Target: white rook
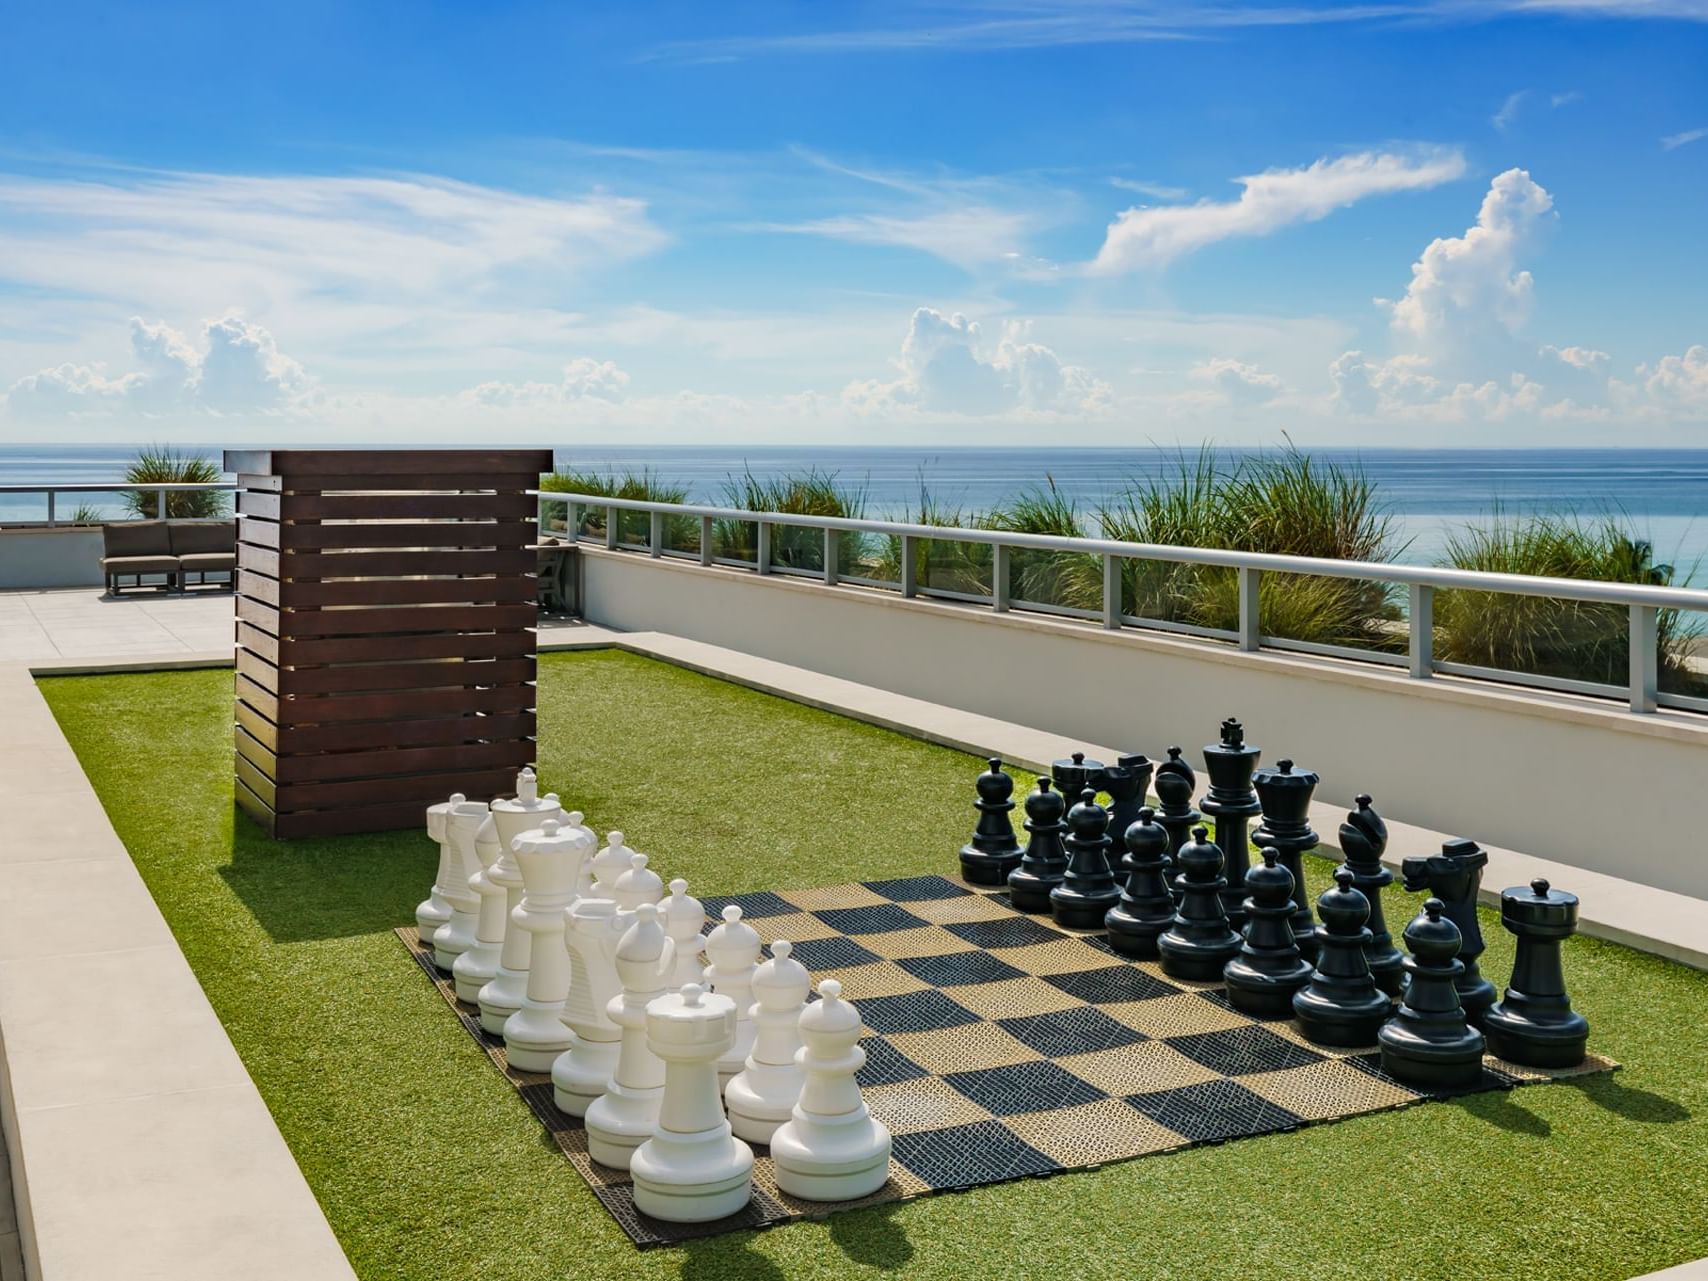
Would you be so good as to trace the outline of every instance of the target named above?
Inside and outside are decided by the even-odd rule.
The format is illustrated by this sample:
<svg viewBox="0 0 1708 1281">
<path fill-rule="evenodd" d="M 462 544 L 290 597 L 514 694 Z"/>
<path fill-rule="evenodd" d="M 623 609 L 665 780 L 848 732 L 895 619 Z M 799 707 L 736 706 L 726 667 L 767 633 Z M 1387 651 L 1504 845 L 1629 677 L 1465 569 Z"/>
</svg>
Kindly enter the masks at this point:
<svg viewBox="0 0 1708 1281">
<path fill-rule="evenodd" d="M 488 812 L 485 804 L 453 798 L 447 817 L 447 845 L 451 853 L 451 867 L 445 896 L 451 910 L 449 920 L 436 931 L 432 939 L 435 967 L 444 972 L 451 972 L 456 959 L 476 942 L 479 895 L 469 882 L 482 869 L 475 845 L 475 834 Z"/>
<path fill-rule="evenodd" d="M 434 936 L 438 929 L 450 920 L 451 910 L 446 894 L 455 871 L 454 854 L 448 842 L 447 824 L 451 807 L 465 799 L 461 793 L 453 795 L 448 801 L 428 805 L 425 818 L 427 834 L 438 848 L 436 874 L 428 895 L 417 907 L 416 914 L 418 940 L 422 946 L 432 946 Z"/>
</svg>

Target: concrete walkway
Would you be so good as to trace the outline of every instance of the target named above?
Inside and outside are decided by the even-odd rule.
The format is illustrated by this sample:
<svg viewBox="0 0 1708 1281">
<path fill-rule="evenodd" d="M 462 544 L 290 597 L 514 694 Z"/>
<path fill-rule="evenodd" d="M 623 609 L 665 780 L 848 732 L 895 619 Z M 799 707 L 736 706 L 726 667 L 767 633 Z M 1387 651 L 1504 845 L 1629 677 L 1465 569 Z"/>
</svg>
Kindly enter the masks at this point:
<svg viewBox="0 0 1708 1281">
<path fill-rule="evenodd" d="M 229 650 L 234 640 L 233 595 L 225 592 L 188 592 L 178 596 L 143 590 L 112 598 L 90 588 L 0 592 L 0 662 L 36 662 L 60 659 L 120 659 L 130 657 L 183 655 L 216 650 Z"/>
</svg>

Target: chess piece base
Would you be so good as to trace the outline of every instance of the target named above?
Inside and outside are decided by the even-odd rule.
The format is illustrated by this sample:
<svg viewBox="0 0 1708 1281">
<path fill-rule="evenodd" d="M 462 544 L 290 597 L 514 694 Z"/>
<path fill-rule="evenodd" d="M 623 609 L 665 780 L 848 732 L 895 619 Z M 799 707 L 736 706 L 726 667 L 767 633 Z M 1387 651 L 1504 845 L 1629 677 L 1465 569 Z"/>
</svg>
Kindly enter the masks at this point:
<svg viewBox="0 0 1708 1281">
<path fill-rule="evenodd" d="M 889 1130 L 863 1107 L 839 1117 L 808 1116 L 797 1110 L 791 1120 L 774 1132 L 770 1147 L 778 1189 L 792 1196 L 811 1201 L 849 1201 L 873 1194 L 887 1183 L 892 1142 Z"/>
<path fill-rule="evenodd" d="M 573 1033 L 562 1023 L 560 1015 L 561 1008 L 525 1002 L 503 1025 L 507 1064 L 519 1072 L 549 1073 L 558 1057 L 573 1047 L 575 1040 Z"/>
<path fill-rule="evenodd" d="M 1220 982 L 1227 963 L 1239 954 L 1241 940 L 1230 933 L 1226 939 L 1207 942 L 1178 938 L 1165 933 L 1157 942 L 1161 967 L 1167 976 L 1194 982 Z"/>
<path fill-rule="evenodd" d="M 476 914 L 453 909 L 449 918 L 430 938 L 434 953 L 433 960 L 436 969 L 443 973 L 451 973 L 456 958 L 474 944 L 477 921 Z"/>
<path fill-rule="evenodd" d="M 578 1035 L 571 1048 L 555 1060 L 550 1069 L 554 1102 L 561 1111 L 576 1117 L 584 1117 L 593 1103 L 607 1091 L 616 1067 L 619 1051 L 619 1040 L 591 1041 Z"/>
<path fill-rule="evenodd" d="M 1172 917 L 1151 921 L 1131 915 L 1118 905 L 1106 914 L 1105 921 L 1110 947 L 1125 956 L 1154 960 L 1158 955 L 1157 940 L 1172 924 Z"/>
<path fill-rule="evenodd" d="M 1056 925 L 1069 929 L 1091 930 L 1103 927 L 1108 912 L 1119 903 L 1119 891 L 1111 885 L 1107 892 L 1089 894 L 1059 886 L 1052 890 L 1049 897 L 1049 911 Z"/>
<path fill-rule="evenodd" d="M 527 975 L 525 971 L 519 972 L 506 969 L 500 963 L 493 978 L 477 993 L 482 1029 L 494 1035 L 503 1036 L 506 1021 L 522 1007 L 526 999 Z"/>
<path fill-rule="evenodd" d="M 450 968 L 458 1000 L 472 1005 L 479 1003 L 481 990 L 497 976 L 500 950 L 500 944 L 476 941 L 468 948 L 456 956 Z"/>
<path fill-rule="evenodd" d="M 970 844 L 960 850 L 960 862 L 962 878 L 972 884 L 993 887 L 1000 887 L 1007 883 L 1008 874 L 1019 866 L 1023 854 L 1017 847 L 1011 852 L 993 854 L 981 851 Z"/>
<path fill-rule="evenodd" d="M 1481 1081 L 1483 1069 L 1484 1036 L 1467 1027 L 1454 1030 L 1450 1023 L 1445 1035 L 1430 1035 L 1427 1025 L 1420 1027 L 1403 1017 L 1397 1017 L 1382 1026 L 1378 1034 L 1383 1070 L 1403 1083 L 1425 1089 L 1448 1089 L 1472 1087 Z"/>
<path fill-rule="evenodd" d="M 715 1128 L 695 1134 L 678 1134 L 661 1130 L 635 1150 L 630 1161 L 636 1209 L 645 1214 L 669 1222 L 707 1222 L 737 1213 L 751 1201 L 753 1154 L 748 1145 L 734 1137 L 726 1123 Z"/>
<path fill-rule="evenodd" d="M 1469 1023 L 1481 1029 L 1488 1011 L 1496 1004 L 1497 996 L 1494 986 L 1490 981 L 1478 975 L 1473 981 L 1463 985 L 1455 984 L 1461 1006 Z"/>
<path fill-rule="evenodd" d="M 1256 1018 L 1279 1019 L 1293 1017 L 1293 996 L 1305 987 L 1311 979 L 1312 966 L 1301 959 L 1295 968 L 1278 972 L 1256 970 L 1246 963 L 1244 956 L 1237 956 L 1223 968 L 1229 1003 L 1238 1011 Z"/>
<path fill-rule="evenodd" d="M 1389 998 L 1378 990 L 1365 998 L 1349 1001 L 1329 1000 L 1307 988 L 1297 993 L 1293 999 L 1293 1011 L 1306 1038 L 1316 1044 L 1344 1048 L 1377 1044 L 1378 1031 L 1394 1012 Z"/>
<path fill-rule="evenodd" d="M 1535 1068 L 1569 1068 L 1581 1064 L 1585 1057 L 1589 1027 L 1586 1019 L 1573 1011 L 1565 1021 L 1539 1022 L 1514 1009 L 1511 1001 L 1495 1005 L 1486 1012 L 1482 1023 L 1490 1052 L 1507 1061 Z"/>
<path fill-rule="evenodd" d="M 448 906 L 429 899 L 419 904 L 416 911 L 417 933 L 420 940 L 431 941 L 440 927 L 448 923 L 452 913 Z"/>
<path fill-rule="evenodd" d="M 769 1144 L 778 1128 L 790 1119 L 804 1083 L 804 1072 L 794 1065 L 775 1065 L 751 1063 L 729 1082 L 724 1094 L 729 1122 L 735 1135 L 747 1142 Z"/>
<path fill-rule="evenodd" d="M 663 1091 L 662 1086 L 648 1089 L 627 1088 L 613 1082 L 609 1090 L 588 1106 L 584 1117 L 589 1155 L 594 1161 L 613 1169 L 630 1169 L 633 1153 L 652 1136 L 656 1129 Z"/>
<path fill-rule="evenodd" d="M 1031 914 L 1042 914 L 1051 912 L 1051 890 L 1061 883 L 1059 878 L 1051 881 L 1034 875 L 1015 872 L 1009 877 L 1010 901 L 1015 910 Z"/>
</svg>

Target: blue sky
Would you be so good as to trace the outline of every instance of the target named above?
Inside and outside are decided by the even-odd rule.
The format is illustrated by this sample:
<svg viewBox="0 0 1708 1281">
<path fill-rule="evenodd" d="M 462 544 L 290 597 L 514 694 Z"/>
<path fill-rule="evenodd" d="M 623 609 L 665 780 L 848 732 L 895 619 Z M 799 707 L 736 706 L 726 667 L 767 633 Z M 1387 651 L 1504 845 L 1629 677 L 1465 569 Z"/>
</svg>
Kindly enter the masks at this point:
<svg viewBox="0 0 1708 1281">
<path fill-rule="evenodd" d="M 37 5 L 12 10 L 0 57 L 0 439 L 352 440 L 880 443 L 1164 442 L 1549 445 L 1708 442 L 1708 0 L 1219 5 L 971 0 L 930 5 Z"/>
</svg>

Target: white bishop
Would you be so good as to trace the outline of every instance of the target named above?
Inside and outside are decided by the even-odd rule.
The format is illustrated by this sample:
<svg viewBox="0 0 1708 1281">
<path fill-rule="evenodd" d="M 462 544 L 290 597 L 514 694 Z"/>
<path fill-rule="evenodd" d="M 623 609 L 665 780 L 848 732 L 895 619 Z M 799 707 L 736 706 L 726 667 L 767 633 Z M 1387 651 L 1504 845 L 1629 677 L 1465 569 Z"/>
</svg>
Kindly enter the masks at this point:
<svg viewBox="0 0 1708 1281">
<path fill-rule="evenodd" d="M 647 1046 L 645 1029 L 647 1004 L 665 994 L 665 985 L 673 967 L 674 944 L 665 933 L 655 905 L 642 903 L 635 911 L 633 924 L 626 930 L 615 951 L 615 964 L 623 992 L 609 1002 L 608 1014 L 622 1029 L 617 1063 L 608 1090 L 588 1107 L 585 1118 L 589 1155 L 596 1161 L 611 1168 L 628 1169 L 633 1150 L 650 1137 L 656 1127 L 664 1080 L 664 1064 Z"/>
<path fill-rule="evenodd" d="M 508 1018 L 503 1028 L 509 1066 L 521 1072 L 549 1072 L 556 1057 L 570 1049 L 574 1038 L 561 1017 L 571 978 L 570 957 L 563 944 L 564 913 L 574 899 L 582 862 L 594 852 L 592 835 L 578 826 L 562 826 L 550 817 L 537 828 L 517 835 L 512 845 L 524 882 L 524 895 L 512 915 L 512 928 L 528 932 L 532 939 L 526 993 L 520 1008 Z"/>
</svg>

